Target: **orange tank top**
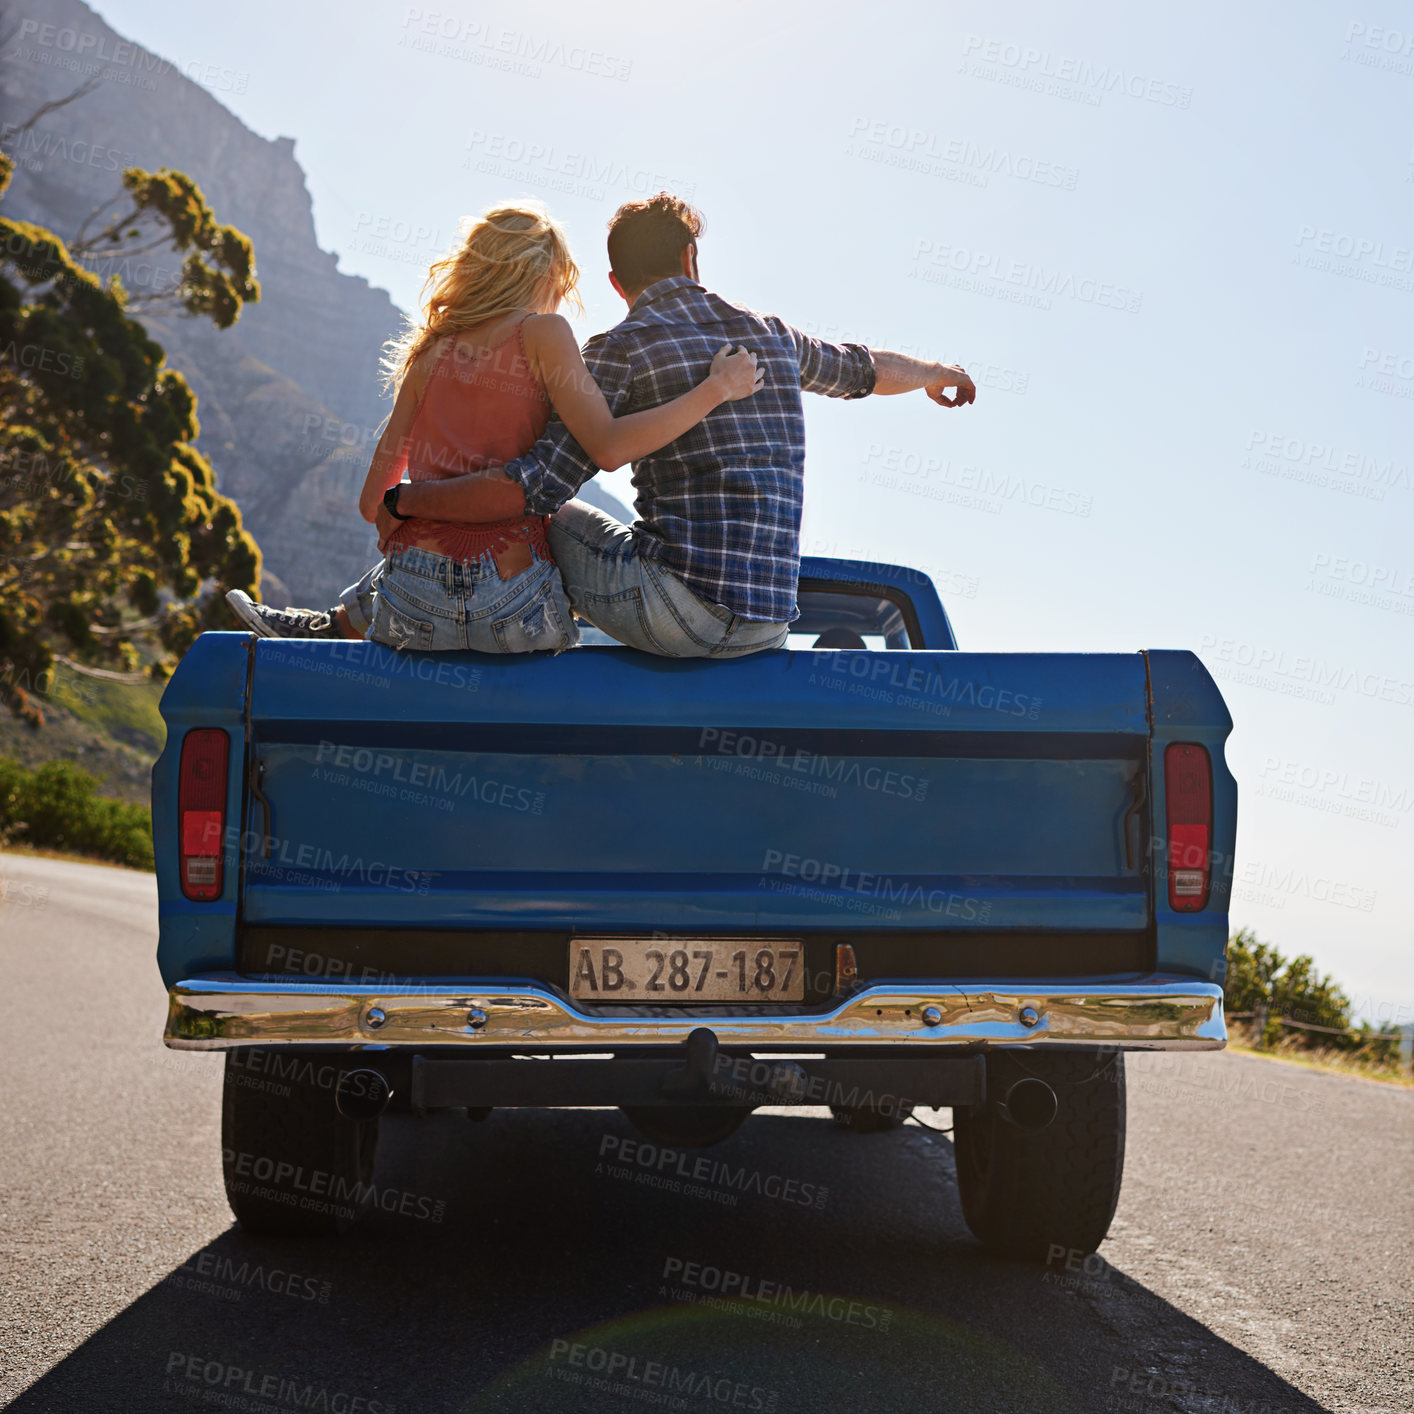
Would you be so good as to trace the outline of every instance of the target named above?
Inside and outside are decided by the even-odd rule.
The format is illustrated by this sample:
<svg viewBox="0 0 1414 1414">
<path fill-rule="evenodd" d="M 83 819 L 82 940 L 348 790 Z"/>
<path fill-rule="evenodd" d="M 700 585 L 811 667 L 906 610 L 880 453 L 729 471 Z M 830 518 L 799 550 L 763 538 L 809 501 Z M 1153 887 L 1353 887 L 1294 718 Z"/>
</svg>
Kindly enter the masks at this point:
<svg viewBox="0 0 1414 1414">
<path fill-rule="evenodd" d="M 498 344 L 472 354 L 458 349 L 455 337 L 448 337 L 437 357 L 407 439 L 407 472 L 412 482 L 454 477 L 509 461 L 528 452 L 546 429 L 551 406 L 546 390 L 532 368 L 523 343 L 523 319 Z M 547 517 L 524 516 L 478 525 L 416 518 L 398 526 L 388 538 L 388 550 L 401 545 L 418 545 L 464 562 L 500 552 L 518 541 L 529 545 L 536 558 L 551 559 L 545 531 Z"/>
</svg>

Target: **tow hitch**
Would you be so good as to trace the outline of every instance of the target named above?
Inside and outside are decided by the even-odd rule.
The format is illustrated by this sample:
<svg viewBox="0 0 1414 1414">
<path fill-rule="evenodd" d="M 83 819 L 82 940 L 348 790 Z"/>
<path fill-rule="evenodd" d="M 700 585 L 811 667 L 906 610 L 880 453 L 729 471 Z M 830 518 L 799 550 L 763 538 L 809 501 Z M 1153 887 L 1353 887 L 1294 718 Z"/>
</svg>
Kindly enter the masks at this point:
<svg viewBox="0 0 1414 1414">
<path fill-rule="evenodd" d="M 664 1099 L 679 1100 L 705 1097 L 708 1093 L 716 1066 L 719 1048 L 716 1035 L 710 1028 L 698 1027 L 691 1032 L 684 1043 L 685 1062 L 682 1068 L 668 1073 L 663 1079 L 661 1090 Z"/>
</svg>

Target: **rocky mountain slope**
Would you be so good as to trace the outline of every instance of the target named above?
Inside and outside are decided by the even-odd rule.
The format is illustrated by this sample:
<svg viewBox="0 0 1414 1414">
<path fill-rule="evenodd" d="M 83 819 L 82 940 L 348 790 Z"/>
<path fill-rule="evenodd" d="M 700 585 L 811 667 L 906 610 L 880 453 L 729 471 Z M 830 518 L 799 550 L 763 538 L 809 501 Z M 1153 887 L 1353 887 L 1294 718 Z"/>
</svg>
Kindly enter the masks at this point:
<svg viewBox="0 0 1414 1414">
<path fill-rule="evenodd" d="M 229 332 L 189 319 L 152 321 L 153 332 L 198 392 L 202 450 L 216 468 L 222 489 L 236 499 L 266 555 L 267 568 L 299 600 L 322 601 L 348 579 L 348 566 L 366 563 L 371 538 L 352 508 L 371 442 L 387 407 L 376 382 L 378 351 L 402 319 L 387 293 L 338 270 L 336 257 L 316 244 L 310 196 L 290 138 L 262 139 L 171 63 L 116 33 L 81 0 L 29 0 L 0 9 L 0 144 L 16 161 L 15 177 L 4 200 L 7 213 L 71 236 L 90 212 L 116 194 L 123 166 L 178 167 L 197 180 L 219 219 L 243 229 L 253 240 L 263 294 Z M 131 291 L 171 281 L 175 261 L 158 257 L 118 270 Z M 43 105 L 72 92 L 93 71 L 104 75 L 92 93 L 44 116 L 28 134 L 13 133 Z"/>
<path fill-rule="evenodd" d="M 17 166 L 3 203 L 7 216 L 35 221 L 70 239 L 91 212 L 118 194 L 123 167 L 176 167 L 195 178 L 219 219 L 243 230 L 253 241 L 263 296 L 226 332 L 194 319 L 149 319 L 149 327 L 197 393 L 201 431 L 198 445 L 215 467 L 221 488 L 236 500 L 265 554 L 267 598 L 324 607 L 376 554 L 373 538 L 353 507 L 388 403 L 378 390 L 378 358 L 383 343 L 401 326 L 402 314 L 386 292 L 337 269 L 337 257 L 317 245 L 309 192 L 290 137 L 262 139 L 169 60 L 118 34 L 81 0 L 0 0 L 0 145 Z M 73 758 L 105 779 L 107 792 L 144 800 L 148 773 L 163 737 L 154 688 L 95 682 L 62 669 L 46 706 L 48 726 L 37 734 L 5 715 L 0 721 L 0 753 L 33 765 L 55 756 Z M 134 293 L 166 286 L 177 264 L 170 257 L 133 261 L 115 271 Z M 82 99 L 45 113 L 28 132 L 17 131 L 40 109 L 70 94 L 95 72 L 103 77 Z M 625 506 L 592 484 L 582 494 L 623 520 L 631 518 Z M 230 90 L 240 76 L 221 69 L 203 76 L 219 92 Z"/>
<path fill-rule="evenodd" d="M 175 167 L 194 177 L 219 219 L 243 230 L 253 241 L 263 296 L 227 332 L 190 318 L 146 321 L 199 397 L 200 447 L 217 471 L 220 488 L 236 500 L 264 552 L 269 594 L 283 602 L 324 605 L 370 561 L 374 541 L 353 506 L 389 402 L 379 391 L 378 360 L 382 345 L 401 326 L 402 314 L 386 292 L 337 269 L 337 257 L 317 244 L 309 192 L 290 137 L 261 138 L 171 61 L 116 32 L 82 0 L 0 0 L 0 145 L 17 163 L 4 210 L 71 238 L 91 212 L 115 195 L 124 166 Z M 169 258 L 132 261 L 117 271 L 133 292 L 170 284 L 177 263 Z M 26 134 L 15 131 L 45 105 L 70 94 L 94 72 L 103 76 L 91 93 L 46 115 Z M 209 65 L 204 77 L 220 92 L 238 86 L 241 75 Z M 627 509 L 598 488 L 586 488 L 588 498 L 627 520 Z"/>
</svg>

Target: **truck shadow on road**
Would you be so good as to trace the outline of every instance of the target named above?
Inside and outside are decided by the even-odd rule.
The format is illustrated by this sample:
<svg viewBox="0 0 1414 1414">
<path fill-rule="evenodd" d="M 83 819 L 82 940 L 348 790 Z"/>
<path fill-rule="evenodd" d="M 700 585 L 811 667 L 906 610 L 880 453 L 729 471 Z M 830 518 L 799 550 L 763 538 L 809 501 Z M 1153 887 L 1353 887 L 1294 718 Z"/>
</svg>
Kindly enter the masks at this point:
<svg viewBox="0 0 1414 1414">
<path fill-rule="evenodd" d="M 83 1343 L 12 1404 L 14 1412 L 215 1408 L 369 1414 L 493 1411 L 742 1410 L 982 1411 L 1258 1414 L 1321 1414 L 1322 1407 L 1252 1358 L 1102 1260 L 1067 1254 L 1041 1269 L 989 1260 L 966 1233 L 957 1203 L 949 1141 L 917 1127 L 863 1136 L 806 1115 L 756 1114 L 731 1141 L 704 1151 L 664 1151 L 642 1141 L 617 1111 L 511 1111 L 475 1125 L 457 1116 L 385 1119 L 371 1210 L 344 1240 L 275 1242 L 225 1230 Z"/>
</svg>

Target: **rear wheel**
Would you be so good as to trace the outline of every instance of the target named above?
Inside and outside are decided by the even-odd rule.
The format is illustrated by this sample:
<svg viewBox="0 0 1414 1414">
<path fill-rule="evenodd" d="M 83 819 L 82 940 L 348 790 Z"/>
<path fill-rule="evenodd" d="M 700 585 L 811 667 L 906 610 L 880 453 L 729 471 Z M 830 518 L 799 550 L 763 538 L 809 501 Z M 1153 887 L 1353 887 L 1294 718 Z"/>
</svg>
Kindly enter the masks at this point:
<svg viewBox="0 0 1414 1414">
<path fill-rule="evenodd" d="M 1122 1178 L 1125 1140 L 1125 1084 L 1122 1052 L 1073 1051 L 1002 1053 L 987 1055 L 987 1104 L 956 1109 L 954 1138 L 959 1194 L 967 1226 L 989 1250 L 1006 1257 L 1040 1262 L 1060 1253 L 1088 1255 L 1104 1240 L 1114 1213 Z M 1002 1101 L 1013 1084 L 1026 1077 L 1043 1080 L 1056 1092 L 1056 1117 L 1043 1129 L 1023 1129 L 1007 1116 Z"/>
<path fill-rule="evenodd" d="M 346 1232 L 371 1193 L 378 1119 L 352 1120 L 340 1114 L 334 1102 L 337 1067 L 297 1061 L 286 1055 L 267 1065 L 251 1065 L 252 1053 L 227 1054 L 223 1093 L 222 1129 L 223 1171 L 228 1203 L 242 1227 L 253 1233 L 276 1235 L 326 1235 Z"/>
</svg>

